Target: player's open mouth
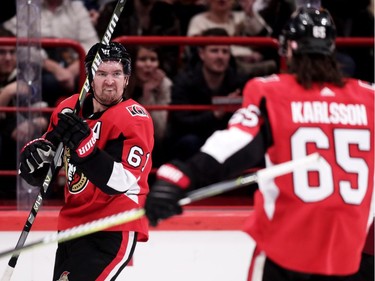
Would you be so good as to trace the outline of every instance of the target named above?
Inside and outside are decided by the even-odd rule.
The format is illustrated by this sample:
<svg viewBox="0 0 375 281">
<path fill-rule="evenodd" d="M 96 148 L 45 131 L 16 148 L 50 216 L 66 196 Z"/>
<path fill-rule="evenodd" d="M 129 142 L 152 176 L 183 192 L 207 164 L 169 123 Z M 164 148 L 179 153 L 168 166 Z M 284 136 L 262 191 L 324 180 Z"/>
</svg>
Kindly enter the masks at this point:
<svg viewBox="0 0 375 281">
<path fill-rule="evenodd" d="M 109 89 L 107 88 L 102 90 L 104 91 L 103 92 L 111 93 L 112 92 L 116 92 L 116 90 L 112 88 Z"/>
</svg>

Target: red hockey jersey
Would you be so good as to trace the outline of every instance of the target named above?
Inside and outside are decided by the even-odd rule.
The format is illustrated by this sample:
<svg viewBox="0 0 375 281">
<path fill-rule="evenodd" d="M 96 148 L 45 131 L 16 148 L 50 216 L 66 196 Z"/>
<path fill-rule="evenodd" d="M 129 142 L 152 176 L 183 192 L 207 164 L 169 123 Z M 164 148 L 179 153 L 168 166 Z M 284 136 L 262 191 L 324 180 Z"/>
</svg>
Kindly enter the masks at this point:
<svg viewBox="0 0 375 281">
<path fill-rule="evenodd" d="M 66 148 L 64 155 L 64 167 L 66 175 L 65 196 L 65 203 L 62 208 L 58 220 L 58 229 L 62 230 L 95 220 L 134 208 L 142 207 L 149 189 L 147 179 L 152 166 L 151 159 L 151 152 L 153 148 L 153 124 L 149 113 L 140 105 L 133 100 L 128 99 L 98 114 L 93 114 L 85 119 L 97 139 L 96 143 L 97 147 L 110 155 L 113 159 L 113 163 L 105 168 L 104 163 L 96 163 L 94 176 L 97 182 L 105 180 L 106 188 L 111 189 L 118 194 L 112 195 L 108 194 L 93 184 L 91 180 L 81 171 L 79 167 L 69 163 L 69 152 Z M 140 241 L 146 241 L 148 237 L 148 220 L 144 217 L 135 221 L 117 226 L 107 230 L 118 231 L 135 231 L 139 233 L 138 237 Z M 57 113 L 61 112 L 64 108 L 73 108 L 79 95 L 74 95 L 60 103 L 53 113 L 48 131 L 51 131 L 58 121 Z M 81 111 L 85 112 L 85 103 Z"/>
<path fill-rule="evenodd" d="M 266 150 L 266 165 L 270 166 L 302 157 L 317 151 L 323 158 L 309 169 L 301 167 L 294 172 L 271 180 L 260 181 L 255 197 L 255 213 L 246 224 L 246 230 L 256 241 L 259 248 L 265 251 L 267 256 L 276 263 L 290 270 L 327 275 L 343 275 L 357 272 L 368 228 L 373 217 L 372 208 L 372 196 L 374 185 L 374 88 L 360 81 L 348 79 L 345 87 L 340 88 L 329 85 L 316 85 L 310 90 L 303 89 L 291 74 L 284 74 L 250 80 L 244 89 L 244 99 L 242 109 L 235 113 L 230 122 L 230 129 L 237 128 L 244 132 L 252 139 L 258 135 L 266 113 L 274 143 Z"/>
</svg>

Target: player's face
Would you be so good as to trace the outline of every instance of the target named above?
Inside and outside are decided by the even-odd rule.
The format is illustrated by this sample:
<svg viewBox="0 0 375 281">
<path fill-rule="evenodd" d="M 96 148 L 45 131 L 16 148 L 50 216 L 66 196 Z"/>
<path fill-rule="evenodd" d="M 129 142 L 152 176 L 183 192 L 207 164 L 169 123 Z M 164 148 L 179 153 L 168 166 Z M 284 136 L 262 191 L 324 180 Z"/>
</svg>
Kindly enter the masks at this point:
<svg viewBox="0 0 375 281">
<path fill-rule="evenodd" d="M 141 82 L 145 82 L 151 80 L 155 72 L 158 68 L 159 66 L 159 62 L 157 53 L 153 50 L 141 47 L 138 52 L 137 57 L 135 64 L 135 72 L 137 76 L 137 77 Z"/>
<path fill-rule="evenodd" d="M 121 62 L 117 61 L 103 61 L 99 66 L 97 70 L 93 79 L 92 86 L 95 96 L 102 104 L 111 104 L 118 101 L 122 97 L 124 90 L 128 83 L 129 76 L 124 74 L 123 70 L 123 66 Z"/>
<path fill-rule="evenodd" d="M 16 67 L 16 51 L 15 47 L 12 47 L 0 46 L 0 75 L 9 75 Z"/>
<path fill-rule="evenodd" d="M 204 68 L 210 72 L 218 74 L 221 74 L 225 72 L 229 65 L 230 57 L 230 46 L 222 45 L 210 45 L 199 49 L 199 55 L 201 59 L 203 62 Z"/>
</svg>

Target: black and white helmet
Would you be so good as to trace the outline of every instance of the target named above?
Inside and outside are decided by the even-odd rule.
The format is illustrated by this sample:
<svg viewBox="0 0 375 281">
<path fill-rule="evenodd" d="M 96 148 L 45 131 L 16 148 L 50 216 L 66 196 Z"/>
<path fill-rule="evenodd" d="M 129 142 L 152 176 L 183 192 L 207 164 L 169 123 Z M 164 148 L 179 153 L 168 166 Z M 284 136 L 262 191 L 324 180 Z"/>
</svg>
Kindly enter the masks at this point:
<svg viewBox="0 0 375 281">
<path fill-rule="evenodd" d="M 313 54 L 332 55 L 335 49 L 336 27 L 329 12 L 323 8 L 318 9 L 311 7 L 300 7 L 294 12 L 282 31 L 279 39 L 280 47 L 280 54 L 285 56 L 287 48 L 287 42 L 290 41 L 293 54 Z"/>
<path fill-rule="evenodd" d="M 96 62 L 94 60 L 98 51 L 101 61 L 120 61 L 123 65 L 123 70 L 125 75 L 131 75 L 131 58 L 128 52 L 125 47 L 121 44 L 117 42 L 110 42 L 108 45 L 100 43 L 93 45 L 86 55 L 84 63 L 85 63 L 86 74 L 87 74 L 91 84 L 93 77 L 92 66 L 94 62 L 94 65 L 94 71 L 96 70 L 95 67 Z M 96 68 L 100 65 L 97 63 Z"/>
</svg>

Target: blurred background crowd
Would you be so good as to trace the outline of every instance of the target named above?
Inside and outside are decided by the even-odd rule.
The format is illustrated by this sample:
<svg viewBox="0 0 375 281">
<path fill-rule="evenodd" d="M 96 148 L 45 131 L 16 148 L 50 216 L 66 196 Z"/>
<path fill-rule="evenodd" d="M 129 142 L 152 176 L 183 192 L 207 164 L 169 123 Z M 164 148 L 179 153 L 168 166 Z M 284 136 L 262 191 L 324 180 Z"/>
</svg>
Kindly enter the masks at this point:
<svg viewBox="0 0 375 281">
<path fill-rule="evenodd" d="M 258 46 L 220 45 L 186 46 L 131 45 L 127 47 L 132 56 L 132 75 L 126 94 L 145 106 L 156 105 L 209 105 L 221 103 L 240 102 L 242 88 L 249 78 L 281 72 L 280 60 L 277 50 Z M 124 10 L 114 31 L 112 38 L 123 36 L 223 36 L 266 37 L 278 39 L 281 29 L 296 7 L 295 0 L 127 0 Z M 154 168 L 173 158 L 185 159 L 197 151 L 213 131 L 225 128 L 231 113 L 224 110 L 185 110 L 181 111 L 151 110 L 155 127 L 155 146 L 153 158 Z M 79 42 L 85 51 L 101 39 L 118 1 L 102 0 L 41 0 L 41 36 L 47 38 L 68 38 Z M 52 108 L 63 98 L 79 91 L 80 58 L 71 48 L 44 48 L 42 56 L 42 101 L 37 104 Z M 322 0 L 321 5 L 330 11 L 336 24 L 338 37 L 374 37 L 374 5 L 372 0 Z M 0 112 L 0 170 L 17 170 L 16 141 L 26 142 L 26 137 L 39 134 L 46 129 L 48 116 L 38 116 L 24 120 L 14 113 Z M 0 106 L 15 106 L 15 96 L 29 95 L 30 89 L 17 84 L 16 46 L 0 46 Z M 374 83 L 374 47 L 340 47 L 336 54 L 345 75 Z M 17 33 L 16 1 L 3 0 L 0 15 L 0 37 L 15 37 Z M 14 178 L 1 176 L 0 181 L 0 198 L 15 198 Z"/>
</svg>

